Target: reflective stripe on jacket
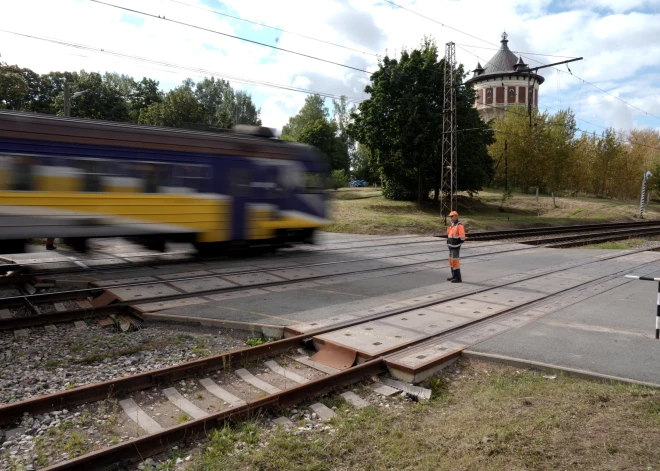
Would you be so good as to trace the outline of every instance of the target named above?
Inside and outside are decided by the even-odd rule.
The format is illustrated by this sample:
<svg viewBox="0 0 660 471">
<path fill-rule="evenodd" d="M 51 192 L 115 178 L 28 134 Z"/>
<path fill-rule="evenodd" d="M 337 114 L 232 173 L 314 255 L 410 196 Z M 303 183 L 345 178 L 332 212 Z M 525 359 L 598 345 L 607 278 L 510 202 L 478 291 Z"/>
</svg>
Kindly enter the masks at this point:
<svg viewBox="0 0 660 471">
<path fill-rule="evenodd" d="M 466 238 L 464 227 L 460 221 L 454 224 L 447 228 L 447 243 L 449 247 L 455 248 L 460 247 L 463 242 Z"/>
</svg>

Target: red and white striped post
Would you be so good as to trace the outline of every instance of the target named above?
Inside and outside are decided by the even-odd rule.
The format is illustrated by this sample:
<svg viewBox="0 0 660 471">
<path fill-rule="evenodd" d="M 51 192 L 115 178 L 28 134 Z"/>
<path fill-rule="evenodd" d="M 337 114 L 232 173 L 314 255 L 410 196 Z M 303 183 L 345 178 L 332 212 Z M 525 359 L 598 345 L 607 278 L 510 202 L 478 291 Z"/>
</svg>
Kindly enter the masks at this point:
<svg viewBox="0 0 660 471">
<path fill-rule="evenodd" d="M 630 275 L 626 275 L 626 278 L 636 279 L 646 281 L 653 281 L 658 282 L 658 292 L 656 312 L 655 337 L 656 339 L 660 339 L 660 278 L 655 278 L 644 276 Z"/>
</svg>

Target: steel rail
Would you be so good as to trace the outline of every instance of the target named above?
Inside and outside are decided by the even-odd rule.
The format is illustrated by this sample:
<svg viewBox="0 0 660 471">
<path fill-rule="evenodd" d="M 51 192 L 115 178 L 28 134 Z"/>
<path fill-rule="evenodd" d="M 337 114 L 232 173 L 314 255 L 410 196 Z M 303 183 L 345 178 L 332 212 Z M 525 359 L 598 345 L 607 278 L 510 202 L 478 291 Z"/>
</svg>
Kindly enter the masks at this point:
<svg viewBox="0 0 660 471">
<path fill-rule="evenodd" d="M 29 327 L 109 315 L 138 305 L 162 301 L 168 301 L 191 297 L 197 297 L 228 292 L 241 291 L 259 288 L 280 286 L 313 280 L 378 271 L 402 268 L 438 262 L 427 260 L 389 267 L 383 267 L 360 270 L 338 274 L 327 274 L 301 279 L 287 280 L 249 285 L 212 289 L 190 293 L 180 293 L 172 295 L 158 297 L 144 298 L 137 300 L 119 302 L 103 307 L 84 310 L 78 309 L 60 312 L 56 312 L 34 316 L 14 317 L 6 319 L 0 319 L 0 331 Z M 70 300 L 70 293 L 78 293 L 81 289 L 64 292 L 46 293 L 38 295 L 20 296 L 9 298 L 14 302 L 20 302 L 23 298 L 35 296 L 48 296 L 47 301 L 59 300 L 63 299 Z M 535 247 L 521 247 L 508 250 L 478 254 L 463 257 L 463 259 L 532 249 Z M 150 282 L 146 284 L 186 281 L 188 278 Z M 119 284 L 102 288 L 93 288 L 92 290 L 99 291 L 119 287 Z M 141 286 L 139 283 L 126 286 Z M 395 256 L 383 257 L 390 258 Z M 189 278 L 193 280 L 198 278 Z"/>
<path fill-rule="evenodd" d="M 65 407 L 107 398 L 114 394 L 121 394 L 154 386 L 161 380 L 175 381 L 200 372 L 235 366 L 249 360 L 261 357 L 274 355 L 297 347 L 311 337 L 395 315 L 403 314 L 414 310 L 426 308 L 490 290 L 564 271 L 565 267 L 543 273 L 532 275 L 524 279 L 511 281 L 497 285 L 478 288 L 469 292 L 446 297 L 442 299 L 424 302 L 333 324 L 302 334 L 254 347 L 227 353 L 143 373 L 63 391 L 49 395 L 37 397 L 2 406 L 0 406 L 0 426 L 21 417 L 25 413 L 39 413 L 54 407 Z M 575 265 L 573 267 L 584 266 L 629 255 L 630 253 L 612 255 L 612 256 Z"/>
<path fill-rule="evenodd" d="M 49 260 L 24 263 L 4 264 L 0 264 L 0 274 L 3 271 L 15 271 L 21 268 L 52 264 L 72 263 L 81 262 L 81 263 L 133 258 L 148 257 L 153 257 L 157 258 L 162 257 L 180 255 L 189 255 L 192 259 L 183 261 L 181 260 L 158 260 L 142 262 L 134 262 L 128 261 L 125 266 L 115 267 L 114 266 L 108 267 L 104 266 L 75 269 L 66 268 L 49 270 L 42 272 L 30 273 L 31 276 L 36 276 L 49 275 L 63 273 L 76 273 L 88 271 L 111 271 L 144 266 L 150 266 L 155 261 L 163 265 L 190 262 L 208 262 L 221 261 L 232 257 L 228 255 L 210 256 L 201 256 L 194 252 L 180 251 L 178 252 L 152 253 L 134 253 L 121 256 L 110 256 L 94 258 L 68 259 Z M 361 249 L 369 248 L 377 249 L 381 247 L 435 243 L 436 241 L 432 240 L 430 241 L 402 242 L 375 245 L 363 247 L 340 247 L 318 250 L 323 252 L 340 250 L 344 250 L 348 252 L 357 251 Z M 306 256 L 308 252 L 312 254 L 317 251 L 311 250 L 309 251 L 299 251 L 300 256 Z M 426 236 L 401 236 L 408 238 Z M 320 245 L 338 245 L 336 244 L 317 244 Z M 363 242 L 361 241 L 353 241 L 352 243 Z M 267 245 L 262 248 L 267 249 Z"/>
<path fill-rule="evenodd" d="M 118 284 L 47 293 L 39 293 L 4 297 L 0 297 L 0 307 L 10 307 L 21 304 L 24 298 L 37 302 L 46 302 L 68 300 L 73 296 L 92 294 L 101 291 L 129 287 L 135 287 L 186 281 L 192 281 L 225 276 L 233 276 L 285 270 L 301 269 L 364 262 L 385 260 L 386 259 L 438 253 L 437 249 L 406 254 L 388 255 L 374 257 L 322 262 L 318 262 L 310 264 L 280 266 L 276 267 L 245 270 L 223 273 L 215 273 L 162 280 L 158 280 Z M 433 262 L 427 260 L 404 265 L 354 271 L 341 274 L 342 275 L 359 273 L 366 271 L 383 270 Z M 340 274 L 327 274 L 303 279 L 285 280 L 289 282 L 298 282 L 310 279 L 322 278 L 332 276 L 339 276 Z M 527 250 L 526 246 L 519 248 L 495 252 L 490 252 L 487 254 L 503 253 L 520 250 Z M 244 285 L 220 289 L 221 292 L 244 289 Z M 464 258 L 486 255 L 484 254 L 467 255 Z M 184 293 L 190 297 L 196 293 Z M 211 290 L 208 292 L 215 292 L 218 290 Z M 253 287 L 258 285 L 250 285 Z"/>
<path fill-rule="evenodd" d="M 522 243 L 530 245 L 542 245 L 549 244 L 556 248 L 572 242 L 586 241 L 588 244 L 592 240 L 616 240 L 616 238 L 620 238 L 624 239 L 642 235 L 653 235 L 660 234 L 660 226 L 656 227 L 643 229 L 638 228 L 614 231 L 610 231 L 609 233 L 600 235 L 596 234 L 582 234 L 562 236 L 521 242 Z M 585 244 L 576 244 L 580 246 Z"/>
<path fill-rule="evenodd" d="M 196 435 L 205 435 L 211 430 L 219 428 L 228 421 L 237 421 L 249 419 L 265 409 L 293 406 L 305 398 L 312 397 L 328 393 L 366 378 L 386 371 L 385 362 L 379 358 L 313 381 L 256 400 L 248 401 L 245 405 L 229 408 L 215 414 L 164 430 L 160 432 L 132 440 L 70 460 L 47 467 L 43 471 L 105 469 L 113 467 L 120 463 L 133 461 L 169 450 L 173 443 L 181 442 Z"/>
<path fill-rule="evenodd" d="M 617 223 L 588 224 L 582 225 L 556 226 L 522 229 L 516 229 L 496 231 L 471 232 L 466 235 L 473 240 L 493 240 L 514 235 L 526 236 L 550 234 L 560 232 L 575 232 L 616 228 L 621 227 L 633 227 L 660 226 L 660 220 L 654 221 L 633 222 Z"/>
<path fill-rule="evenodd" d="M 479 324 L 486 324 L 513 312 L 564 294 L 613 275 L 605 275 L 600 277 L 546 296 L 542 298 L 511 308 L 483 319 L 450 329 L 438 334 L 429 335 L 422 339 L 393 348 L 358 365 L 320 379 L 255 400 L 247 401 L 246 405 L 229 408 L 215 414 L 164 430 L 158 433 L 135 439 L 45 468 L 48 471 L 99 469 L 106 469 L 125 462 L 132 462 L 168 450 L 173 443 L 183 441 L 197 435 L 205 435 L 211 429 L 219 428 L 228 421 L 246 420 L 265 409 L 292 406 L 307 398 L 327 393 L 356 382 L 364 378 L 387 371 L 387 358 L 410 348 L 440 338 L 454 335 L 458 332 L 472 328 Z M 443 362 L 460 355 L 460 350 L 443 358 Z M 652 261 L 641 265 L 650 265 Z"/>
</svg>

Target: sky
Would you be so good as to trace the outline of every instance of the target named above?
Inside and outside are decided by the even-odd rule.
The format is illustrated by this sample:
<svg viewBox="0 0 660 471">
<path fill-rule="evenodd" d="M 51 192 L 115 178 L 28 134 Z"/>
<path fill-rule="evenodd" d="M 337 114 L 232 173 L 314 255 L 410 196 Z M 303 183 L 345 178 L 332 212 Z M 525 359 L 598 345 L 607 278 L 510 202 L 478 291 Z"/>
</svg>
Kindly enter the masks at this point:
<svg viewBox="0 0 660 471">
<path fill-rule="evenodd" d="M 456 43 L 456 59 L 470 71 L 480 61 L 484 66 L 500 46 L 501 33 L 507 31 L 510 49 L 519 53 L 531 66 L 560 61 L 567 57 L 584 57 L 581 61 L 540 71 L 547 79 L 540 89 L 539 108 L 552 113 L 570 107 L 576 114 L 579 129 L 599 133 L 609 126 L 621 131 L 645 127 L 660 130 L 660 0 L 393 0 L 398 6 L 379 0 L 101 0 L 107 3 L 138 11 L 131 12 L 89 0 L 4 0 L 2 30 L 29 36 L 0 32 L 0 60 L 42 73 L 59 70 L 107 71 L 156 79 L 166 91 L 180 84 L 187 76 L 197 80 L 210 75 L 229 80 L 235 88 L 247 90 L 261 111 L 263 125 L 279 130 L 303 105 L 307 92 L 317 92 L 330 97 L 344 95 L 355 104 L 369 97 L 363 90 L 369 82 L 369 72 L 377 71 L 379 56 L 397 57 L 403 49 L 416 48 L 426 35 L 434 39 L 442 52 L 447 41 Z M 266 46 L 235 39 L 231 35 L 266 44 Z M 82 47 L 44 41 L 43 37 Z"/>
</svg>

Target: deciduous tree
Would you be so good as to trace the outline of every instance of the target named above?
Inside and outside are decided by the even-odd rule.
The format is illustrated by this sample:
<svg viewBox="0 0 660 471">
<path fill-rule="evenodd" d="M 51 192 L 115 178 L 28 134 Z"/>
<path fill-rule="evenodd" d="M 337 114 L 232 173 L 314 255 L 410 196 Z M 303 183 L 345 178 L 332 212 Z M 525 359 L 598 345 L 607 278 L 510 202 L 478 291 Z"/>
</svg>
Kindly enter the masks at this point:
<svg viewBox="0 0 660 471">
<path fill-rule="evenodd" d="M 435 43 L 426 38 L 418 49 L 402 52 L 399 60 L 385 56 L 379 64 L 379 69 L 371 77 L 371 84 L 364 89 L 371 97 L 360 104 L 359 112 L 353 113 L 354 122 L 348 128 L 353 137 L 371 150 L 373 164 L 382 177 L 384 196 L 394 199 L 416 199 L 419 203 L 428 197 L 430 190 L 439 187 L 441 175 L 441 150 L 443 130 L 444 60 L 438 60 L 438 52 Z M 458 138 L 458 189 L 472 192 L 479 190 L 490 175 L 492 163 L 487 157 L 487 146 L 492 140 L 492 135 L 473 107 L 474 93 L 470 86 L 459 86 L 457 90 L 457 124 L 465 126 L 466 132 Z M 456 72 L 456 83 L 461 84 L 464 70 L 460 66 Z"/>
<path fill-rule="evenodd" d="M 184 84 L 172 90 L 166 94 L 162 102 L 153 104 L 140 112 L 139 123 L 153 125 L 173 127 L 182 127 L 194 123 L 202 123 L 205 115 L 204 109 L 195 96 L 188 84 Z"/>
</svg>

